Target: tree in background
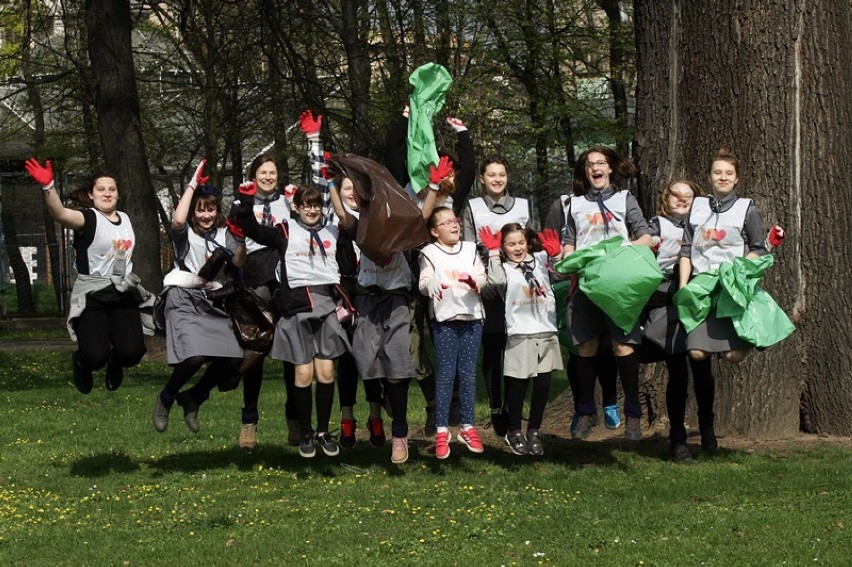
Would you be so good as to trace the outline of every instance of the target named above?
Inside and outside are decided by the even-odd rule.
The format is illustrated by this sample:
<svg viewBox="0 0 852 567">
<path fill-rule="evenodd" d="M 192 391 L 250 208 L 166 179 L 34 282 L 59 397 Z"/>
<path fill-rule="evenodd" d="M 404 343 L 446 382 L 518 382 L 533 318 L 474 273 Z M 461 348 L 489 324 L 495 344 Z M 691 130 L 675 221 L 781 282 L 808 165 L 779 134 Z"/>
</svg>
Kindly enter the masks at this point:
<svg viewBox="0 0 852 567">
<path fill-rule="evenodd" d="M 851 47 L 852 9 L 849 2 L 747 0 L 692 3 L 635 0 L 638 65 L 636 140 L 643 201 L 650 206 L 662 186 L 672 178 L 684 176 L 707 185 L 710 154 L 723 143 L 731 145 L 740 157 L 739 195 L 755 199 L 767 227 L 776 221 L 788 230 L 788 237 L 764 283 L 797 326 L 796 334 L 764 353 L 756 352 L 738 367 L 716 364 L 718 423 L 722 432 L 753 438 L 785 438 L 804 431 L 844 435 L 852 435 L 852 363 L 845 354 L 852 337 L 852 307 L 847 283 L 852 264 L 849 248 L 852 164 L 852 60 L 848 55 Z"/>
</svg>

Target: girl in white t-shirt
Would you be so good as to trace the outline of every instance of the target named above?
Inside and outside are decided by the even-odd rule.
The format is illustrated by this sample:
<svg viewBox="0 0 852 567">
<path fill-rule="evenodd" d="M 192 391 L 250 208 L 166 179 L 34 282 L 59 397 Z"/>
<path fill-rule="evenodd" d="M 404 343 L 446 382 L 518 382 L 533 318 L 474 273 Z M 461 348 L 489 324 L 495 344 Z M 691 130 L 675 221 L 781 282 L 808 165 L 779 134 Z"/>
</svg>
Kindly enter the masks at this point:
<svg viewBox="0 0 852 567">
<path fill-rule="evenodd" d="M 429 217 L 427 224 L 434 241 L 422 249 L 419 262 L 420 266 L 419 291 L 430 299 L 429 308 L 430 330 L 435 349 L 437 365 L 436 384 L 436 457 L 446 459 L 450 453 L 449 415 L 455 376 L 459 376 L 459 400 L 461 423 L 458 439 L 474 453 L 482 453 L 484 448 L 474 426 L 476 391 L 476 369 L 482 332 L 483 308 L 478 292 L 486 281 L 485 269 L 473 242 L 460 241 L 460 221 L 449 207 L 437 207 Z"/>
</svg>

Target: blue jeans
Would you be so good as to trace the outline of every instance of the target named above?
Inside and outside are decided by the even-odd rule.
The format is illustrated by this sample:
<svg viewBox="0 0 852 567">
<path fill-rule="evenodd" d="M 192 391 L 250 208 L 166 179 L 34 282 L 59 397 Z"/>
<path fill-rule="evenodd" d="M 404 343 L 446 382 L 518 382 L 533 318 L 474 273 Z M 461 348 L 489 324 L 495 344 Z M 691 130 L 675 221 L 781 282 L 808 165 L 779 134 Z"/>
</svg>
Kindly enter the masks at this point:
<svg viewBox="0 0 852 567">
<path fill-rule="evenodd" d="M 459 402 L 462 425 L 474 424 L 475 415 L 476 385 L 476 369 L 482 334 L 482 320 L 475 321 L 461 321 L 431 322 L 431 330 L 437 364 L 436 383 L 436 427 L 447 427 L 453 392 L 454 377 L 459 376 Z"/>
</svg>

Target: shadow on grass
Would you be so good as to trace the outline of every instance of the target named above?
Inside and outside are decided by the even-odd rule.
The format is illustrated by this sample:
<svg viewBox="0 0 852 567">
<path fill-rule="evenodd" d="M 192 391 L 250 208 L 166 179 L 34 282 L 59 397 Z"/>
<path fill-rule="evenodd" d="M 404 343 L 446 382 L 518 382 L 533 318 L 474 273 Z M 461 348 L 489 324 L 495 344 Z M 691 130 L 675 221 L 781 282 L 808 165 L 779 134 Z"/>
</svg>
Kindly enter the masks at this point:
<svg viewBox="0 0 852 567">
<path fill-rule="evenodd" d="M 156 477 L 172 473 L 198 473 L 203 471 L 234 469 L 245 472 L 261 468 L 289 471 L 301 479 L 321 475 L 333 478 L 355 474 L 374 474 L 380 471 L 390 477 L 401 477 L 424 468 L 437 478 L 457 468 L 466 468 L 473 474 L 487 474 L 483 469 L 496 467 L 512 472 L 535 468 L 545 463 L 564 467 L 569 470 L 590 468 L 613 469 L 629 472 L 642 467 L 642 463 L 630 455 L 652 460 L 669 461 L 668 438 L 656 433 L 637 443 L 615 437 L 591 442 L 570 440 L 558 436 L 544 434 L 545 456 L 535 457 L 513 455 L 505 444 L 488 443 L 483 454 L 472 454 L 459 443 L 451 443 L 451 457 L 439 461 L 434 455 L 434 442 L 421 436 L 410 439 L 410 460 L 401 466 L 390 463 L 390 443 L 378 449 L 361 440 L 353 449 L 342 450 L 338 457 L 326 457 L 319 450 L 313 459 L 300 458 L 297 448 L 271 444 L 259 446 L 254 451 L 245 451 L 236 446 L 217 450 L 178 452 L 149 460 L 135 461 L 128 455 L 120 453 L 105 453 L 79 459 L 71 465 L 70 475 L 94 478 L 114 473 L 136 472 L 143 466 L 149 468 Z M 721 448 L 716 457 L 700 455 L 697 437 L 690 444 L 697 463 L 733 455 L 739 451 Z"/>
<path fill-rule="evenodd" d="M 112 473 L 131 473 L 136 472 L 140 469 L 140 465 L 129 456 L 122 453 L 105 453 L 82 458 L 72 464 L 69 472 L 71 476 L 77 476 L 89 478 L 96 478 L 105 476 Z"/>
</svg>

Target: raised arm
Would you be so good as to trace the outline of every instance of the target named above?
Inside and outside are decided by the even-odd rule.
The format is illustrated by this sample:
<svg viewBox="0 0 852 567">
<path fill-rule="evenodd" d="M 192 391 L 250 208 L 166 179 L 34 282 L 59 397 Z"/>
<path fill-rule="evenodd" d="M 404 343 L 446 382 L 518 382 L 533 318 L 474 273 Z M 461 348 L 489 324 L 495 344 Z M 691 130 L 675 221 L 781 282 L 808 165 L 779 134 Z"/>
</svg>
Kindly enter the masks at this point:
<svg viewBox="0 0 852 567">
<path fill-rule="evenodd" d="M 35 158 L 29 158 L 25 164 L 26 170 L 35 181 L 41 185 L 44 193 L 45 204 L 51 217 L 64 226 L 75 231 L 80 231 L 84 226 L 84 217 L 82 212 L 65 207 L 62 203 L 55 186 L 52 165 L 48 159 L 43 167 Z"/>
<path fill-rule="evenodd" d="M 172 222 L 172 227 L 177 231 L 183 230 L 188 217 L 192 212 L 190 208 L 193 196 L 197 186 L 205 183 L 209 180 L 209 176 L 204 176 L 203 171 L 206 164 L 206 159 L 202 159 L 195 171 L 191 179 L 188 183 L 175 209 Z"/>
<path fill-rule="evenodd" d="M 459 161 L 455 179 L 455 191 L 453 195 L 453 210 L 457 218 L 461 216 L 467 203 L 476 175 L 476 167 L 474 146 L 469 131 L 462 121 L 453 117 L 448 117 L 447 122 L 457 135 L 456 150 L 457 157 Z"/>
</svg>

